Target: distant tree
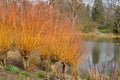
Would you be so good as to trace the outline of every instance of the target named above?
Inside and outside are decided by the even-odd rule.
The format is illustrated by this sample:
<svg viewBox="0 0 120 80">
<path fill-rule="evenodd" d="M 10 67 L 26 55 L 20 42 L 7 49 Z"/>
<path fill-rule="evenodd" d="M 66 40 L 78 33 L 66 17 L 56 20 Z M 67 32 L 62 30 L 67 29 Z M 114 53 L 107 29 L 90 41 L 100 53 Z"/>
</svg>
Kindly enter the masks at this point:
<svg viewBox="0 0 120 80">
<path fill-rule="evenodd" d="M 87 4 L 86 9 L 87 16 L 90 18 L 90 6 L 91 5 Z"/>
<path fill-rule="evenodd" d="M 112 30 L 114 33 L 120 34 L 120 0 L 106 0 L 106 2 L 107 4 L 106 5 L 107 7 L 106 8 L 109 11 L 106 14 L 109 14 L 109 15 L 107 15 L 107 18 L 109 18 L 107 20 L 108 23 L 109 21 L 111 22 L 112 21 L 112 26 L 113 27 Z M 111 14 L 111 15 L 110 14 Z M 112 17 L 111 17 L 112 16 Z"/>
<path fill-rule="evenodd" d="M 115 14 L 114 14 L 115 16 L 114 21 L 115 19 L 114 23 L 115 21 L 114 31 L 119 34 L 120 34 L 120 6 L 117 6 L 116 11 L 115 9 Z"/>
<path fill-rule="evenodd" d="M 65 17 L 72 19 L 73 23 L 73 27 L 77 27 L 76 26 L 81 29 L 85 32 L 89 32 L 95 30 L 96 28 L 96 23 L 93 21 L 91 21 L 90 12 L 90 8 L 92 7 L 88 4 L 87 6 L 84 2 L 83 4 L 83 0 L 50 0 L 50 4 L 53 5 L 54 8 L 56 8 L 56 6 L 60 6 L 58 8 L 60 12 L 60 20 L 61 18 L 62 22 Z"/>
<path fill-rule="evenodd" d="M 94 3 L 92 10 L 92 17 L 93 21 L 94 21 L 103 26 L 105 20 L 104 9 L 103 5 L 102 0 L 95 0 Z"/>
</svg>

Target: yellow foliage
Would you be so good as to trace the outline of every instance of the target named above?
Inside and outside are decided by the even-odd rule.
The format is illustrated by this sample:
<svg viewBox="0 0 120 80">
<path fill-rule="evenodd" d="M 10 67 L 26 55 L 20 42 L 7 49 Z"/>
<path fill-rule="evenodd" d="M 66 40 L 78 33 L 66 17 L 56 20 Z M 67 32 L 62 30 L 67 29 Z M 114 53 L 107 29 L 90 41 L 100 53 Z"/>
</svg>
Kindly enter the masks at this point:
<svg viewBox="0 0 120 80">
<path fill-rule="evenodd" d="M 9 30 L 7 30 L 7 27 L 5 27 L 1 26 L 0 29 L 0 53 L 1 51 L 5 51 L 9 50 L 12 40 L 11 42 L 11 34 Z"/>
<path fill-rule="evenodd" d="M 32 32 L 32 30 L 28 29 L 25 30 L 24 27 L 21 31 L 20 28 L 18 32 L 18 29 L 16 34 L 17 34 L 15 37 L 15 41 L 16 45 L 21 52 L 22 52 L 26 51 L 27 52 L 21 55 L 29 55 L 32 50 L 36 48 L 37 48 L 38 39 L 37 35 L 34 36 Z"/>
<path fill-rule="evenodd" d="M 10 31 L 6 29 L 8 28 L 4 26 L 5 27 L 1 26 L 0 29 L 0 65 L 2 66 L 6 65 L 6 59 L 7 55 L 6 57 L 7 53 L 7 52 L 10 48 L 11 42 L 12 42 L 11 35 Z"/>
</svg>

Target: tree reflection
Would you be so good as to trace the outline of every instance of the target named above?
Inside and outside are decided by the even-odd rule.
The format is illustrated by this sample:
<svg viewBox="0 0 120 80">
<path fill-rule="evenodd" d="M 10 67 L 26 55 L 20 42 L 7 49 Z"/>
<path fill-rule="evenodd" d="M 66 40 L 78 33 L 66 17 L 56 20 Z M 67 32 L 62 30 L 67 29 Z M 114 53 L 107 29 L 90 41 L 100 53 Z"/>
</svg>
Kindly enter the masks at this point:
<svg viewBox="0 0 120 80">
<path fill-rule="evenodd" d="M 96 43 L 93 48 L 92 53 L 92 58 L 93 64 L 97 64 L 99 61 L 99 43 Z"/>
</svg>

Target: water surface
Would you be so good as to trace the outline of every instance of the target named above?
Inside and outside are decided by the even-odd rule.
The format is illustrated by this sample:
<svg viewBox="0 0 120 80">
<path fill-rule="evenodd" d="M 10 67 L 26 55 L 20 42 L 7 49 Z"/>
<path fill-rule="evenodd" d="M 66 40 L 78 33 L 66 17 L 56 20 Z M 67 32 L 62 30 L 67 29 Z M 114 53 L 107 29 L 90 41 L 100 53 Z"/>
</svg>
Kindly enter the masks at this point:
<svg viewBox="0 0 120 80">
<path fill-rule="evenodd" d="M 116 45 L 113 41 L 95 41 L 89 40 L 91 41 L 85 41 L 84 44 L 83 50 L 87 48 L 89 48 L 88 54 L 84 61 L 83 61 L 81 65 L 80 63 L 80 69 L 82 70 L 83 74 L 87 72 L 89 70 L 87 69 L 92 69 L 94 71 L 103 71 L 102 73 L 109 76 L 111 71 L 116 67 L 116 68 L 120 68 L 120 45 Z"/>
</svg>

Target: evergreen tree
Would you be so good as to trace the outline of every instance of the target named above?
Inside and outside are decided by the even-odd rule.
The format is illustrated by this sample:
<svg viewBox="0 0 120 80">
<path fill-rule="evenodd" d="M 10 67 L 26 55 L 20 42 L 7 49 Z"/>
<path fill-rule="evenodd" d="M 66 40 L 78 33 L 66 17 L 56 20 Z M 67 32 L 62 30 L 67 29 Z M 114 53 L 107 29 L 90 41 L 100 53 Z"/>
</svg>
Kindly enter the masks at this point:
<svg viewBox="0 0 120 80">
<path fill-rule="evenodd" d="M 95 0 L 94 3 L 92 10 L 92 17 L 93 21 L 97 22 L 98 24 L 102 24 L 103 25 L 105 21 L 104 9 L 103 5 L 102 0 Z"/>
</svg>

